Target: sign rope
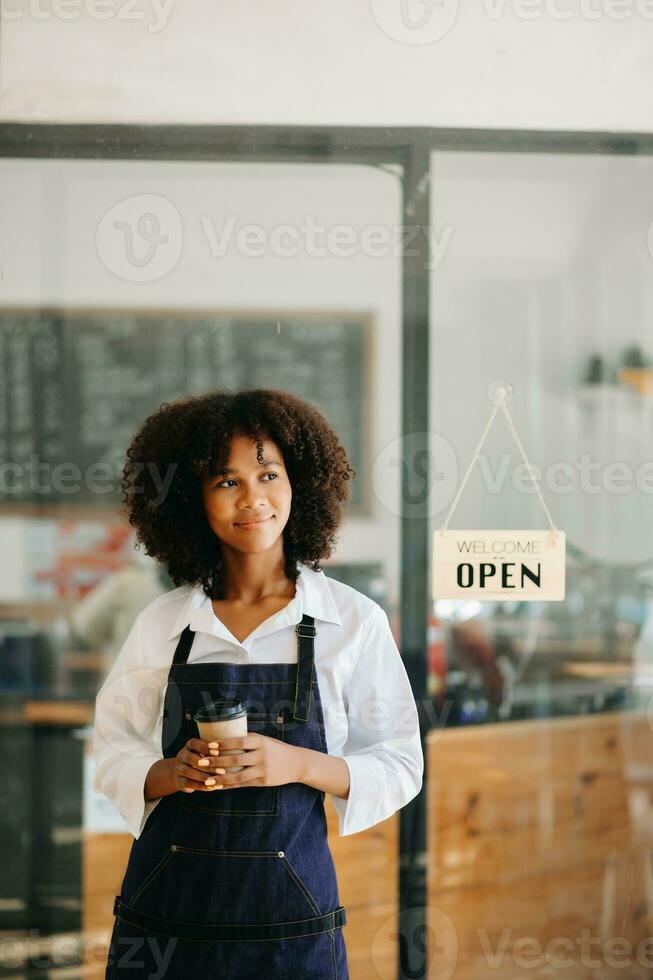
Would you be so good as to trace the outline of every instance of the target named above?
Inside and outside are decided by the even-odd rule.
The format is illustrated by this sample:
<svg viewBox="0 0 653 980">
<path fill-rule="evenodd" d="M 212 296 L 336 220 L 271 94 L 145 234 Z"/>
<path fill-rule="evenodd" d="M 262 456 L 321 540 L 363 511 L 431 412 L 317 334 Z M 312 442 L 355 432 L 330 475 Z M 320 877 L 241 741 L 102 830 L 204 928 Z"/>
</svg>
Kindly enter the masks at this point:
<svg viewBox="0 0 653 980">
<path fill-rule="evenodd" d="M 555 542 L 558 538 L 557 529 L 554 522 L 530 463 L 527 457 L 506 404 L 509 394 L 509 386 L 498 383 L 496 387 L 496 397 L 492 396 L 495 401 L 495 405 L 463 479 L 451 505 L 447 518 L 439 530 L 441 535 L 446 531 L 454 511 L 457 506 L 473 467 L 477 460 L 483 445 L 498 413 L 499 409 L 503 411 L 509 428 L 514 438 L 528 471 L 537 491 L 539 498 L 548 520 Z"/>
</svg>

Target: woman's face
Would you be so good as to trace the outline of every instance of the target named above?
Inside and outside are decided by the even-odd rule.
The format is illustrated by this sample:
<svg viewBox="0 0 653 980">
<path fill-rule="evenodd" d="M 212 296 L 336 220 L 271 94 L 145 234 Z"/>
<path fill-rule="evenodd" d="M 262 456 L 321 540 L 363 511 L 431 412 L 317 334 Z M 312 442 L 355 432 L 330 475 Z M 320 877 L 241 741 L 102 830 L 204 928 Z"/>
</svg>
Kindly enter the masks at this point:
<svg viewBox="0 0 653 980">
<path fill-rule="evenodd" d="M 205 476 L 202 482 L 203 503 L 209 524 L 222 543 L 240 552 L 256 553 L 268 550 L 278 541 L 289 518 L 292 496 L 290 481 L 284 465 L 283 457 L 277 445 L 268 439 L 263 440 L 262 465 L 257 458 L 257 445 L 249 437 L 235 436 L 232 440 L 225 472 L 210 478 Z"/>
</svg>

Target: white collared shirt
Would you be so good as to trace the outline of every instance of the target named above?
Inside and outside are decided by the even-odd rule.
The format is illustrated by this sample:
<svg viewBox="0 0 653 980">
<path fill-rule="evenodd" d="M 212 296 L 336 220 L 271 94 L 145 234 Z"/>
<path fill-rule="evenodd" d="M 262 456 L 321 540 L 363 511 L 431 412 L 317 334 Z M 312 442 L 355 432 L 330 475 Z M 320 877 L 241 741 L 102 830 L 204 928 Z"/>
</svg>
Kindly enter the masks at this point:
<svg viewBox="0 0 653 980">
<path fill-rule="evenodd" d="M 144 800 L 144 781 L 151 765 L 162 757 L 163 700 L 170 666 L 181 631 L 187 624 L 196 632 L 187 663 L 297 663 L 298 643 L 295 628 L 305 612 L 315 618 L 315 663 L 324 716 L 327 753 L 344 758 L 349 769 L 350 788 L 347 800 L 332 795 L 341 836 L 357 833 L 389 817 L 419 793 L 422 784 L 423 760 L 416 705 L 408 677 L 383 608 L 364 594 L 300 563 L 295 595 L 288 605 L 265 620 L 240 643 L 215 615 L 211 601 L 199 586 L 184 585 L 153 600 L 139 613 L 96 698 L 93 743 L 96 766 L 93 787 L 110 799 L 137 839 L 159 800 Z"/>
</svg>

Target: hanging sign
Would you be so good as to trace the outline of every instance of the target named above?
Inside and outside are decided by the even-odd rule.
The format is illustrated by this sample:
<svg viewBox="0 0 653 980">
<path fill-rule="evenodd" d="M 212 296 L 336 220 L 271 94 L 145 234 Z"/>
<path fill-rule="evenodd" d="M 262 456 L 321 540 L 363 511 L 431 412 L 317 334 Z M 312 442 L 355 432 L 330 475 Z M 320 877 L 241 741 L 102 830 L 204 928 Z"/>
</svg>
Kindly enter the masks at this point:
<svg viewBox="0 0 653 980">
<path fill-rule="evenodd" d="M 537 530 L 472 530 L 435 531 L 433 543 L 433 597 L 437 599 L 463 599 L 471 597 L 484 600 L 555 601 L 565 599 L 565 535 L 563 531 Z"/>
<path fill-rule="evenodd" d="M 492 385 L 490 394 L 495 407 L 452 504 L 444 526 L 434 531 L 432 593 L 434 599 L 514 600 L 519 601 L 559 601 L 565 598 L 566 534 L 556 528 L 505 404 L 512 395 L 512 386 L 504 381 Z M 550 530 L 487 530 L 483 529 L 447 530 L 448 524 L 499 408 L 503 411 L 538 494 L 550 526 Z"/>
</svg>

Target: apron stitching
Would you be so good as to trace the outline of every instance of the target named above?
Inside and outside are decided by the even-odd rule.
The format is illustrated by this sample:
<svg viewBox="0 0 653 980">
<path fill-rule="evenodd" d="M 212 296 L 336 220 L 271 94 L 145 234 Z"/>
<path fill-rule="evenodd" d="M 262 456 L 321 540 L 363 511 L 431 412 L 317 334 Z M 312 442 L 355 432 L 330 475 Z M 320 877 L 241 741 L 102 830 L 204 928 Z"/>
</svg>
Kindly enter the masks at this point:
<svg viewBox="0 0 653 980">
<path fill-rule="evenodd" d="M 214 815 L 279 816 L 279 786 L 271 787 L 251 787 L 259 789 L 272 789 L 271 809 L 249 810 L 229 808 L 221 808 L 204 806 L 202 803 L 194 803 L 189 800 L 181 801 L 180 806 L 185 809 L 192 811 L 197 810 L 210 813 Z M 269 724 L 274 724 L 280 732 L 280 741 L 285 741 L 285 725 L 270 721 Z M 270 714 L 269 712 L 264 714 L 267 719 Z M 248 788 L 246 787 L 230 787 L 233 788 Z M 223 792 L 229 792 L 228 788 Z M 222 797 L 226 802 L 227 798 Z M 212 791 L 215 792 L 222 792 L 224 791 Z"/>
<path fill-rule="evenodd" d="M 237 810 L 233 809 L 225 810 L 218 810 L 197 804 L 183 803 L 182 805 L 184 809 L 192 810 L 198 810 L 216 815 L 239 815 L 262 816 L 278 816 L 278 809 L 272 810 Z"/>
<path fill-rule="evenodd" d="M 334 909 L 327 913 L 313 917 L 298 919 L 285 920 L 282 922 L 271 922 L 247 924 L 248 923 L 239 923 L 221 926 L 222 928 L 237 929 L 253 925 L 254 927 L 265 926 L 270 926 L 275 927 L 286 925 L 295 925 L 299 923 L 312 922 L 317 919 L 335 918 L 337 913 L 343 910 L 343 906 L 339 905 Z M 180 920 L 165 920 L 161 917 L 142 912 L 138 910 L 133 910 L 139 915 L 171 922 L 174 924 L 197 926 L 203 927 L 201 923 L 199 925 L 196 921 Z M 343 928 L 345 922 L 342 925 L 332 926 L 331 929 L 323 931 L 333 931 L 338 928 Z M 121 900 L 121 904 L 126 905 L 128 904 Z M 119 912 L 116 917 L 121 917 Z M 219 942 L 223 940 L 216 940 Z"/>
<path fill-rule="evenodd" d="M 281 859 L 282 863 L 297 885 L 302 891 L 318 916 L 323 914 L 320 909 L 310 891 L 285 856 Z"/>
<path fill-rule="evenodd" d="M 174 844 L 173 846 L 174 852 L 187 852 L 196 853 L 214 856 L 229 857 L 244 857 L 257 856 L 272 857 L 278 860 L 278 851 L 230 851 L 203 849 Z"/>
<path fill-rule="evenodd" d="M 174 821 L 173 829 L 171 834 L 173 840 L 179 826 L 181 815 L 181 810 L 178 806 Z M 168 857 L 172 856 L 172 848 L 168 847 L 168 852 L 158 865 L 160 871 L 161 870 Z M 147 879 L 137 888 L 136 893 L 138 897 L 141 889 L 147 882 Z M 157 865 L 153 870 L 150 874 L 153 874 L 157 869 Z M 133 901 L 132 897 L 131 901 Z M 131 854 L 130 859 L 131 861 Z"/>
<path fill-rule="evenodd" d="M 238 942 L 247 944 L 261 942 L 289 942 L 294 939 L 303 938 L 307 936 L 314 936 L 323 934 L 333 932 L 333 928 L 287 937 L 281 940 L 277 938 L 267 939 L 222 939 L 218 940 L 212 939 L 194 939 L 189 941 L 196 942 L 208 942 L 215 943 Z M 169 937 L 169 933 L 161 933 L 144 926 L 138 926 L 145 931 L 157 935 Z M 130 924 L 129 920 L 118 914 L 116 918 Z M 335 928 L 342 928 L 342 926 L 338 926 Z M 187 923 L 193 925 L 197 923 Z M 304 920 L 295 920 L 299 922 Z"/>
<path fill-rule="evenodd" d="M 329 932 L 329 937 L 331 944 L 331 953 L 333 968 L 333 976 L 334 980 L 337 980 L 337 970 L 335 950 L 335 935 L 334 931 Z"/>
<path fill-rule="evenodd" d="M 322 749 L 326 754 L 327 751 L 325 740 L 322 730 L 322 726 L 320 723 L 317 710 L 316 709 L 315 715 L 316 729 L 317 729 L 320 742 Z M 315 683 L 317 683 L 317 678 L 315 678 Z M 317 705 L 317 698 L 316 703 Z"/>
<path fill-rule="evenodd" d="M 168 863 L 173 855 L 173 851 L 169 850 L 167 854 L 158 862 L 146 878 L 131 896 L 128 901 L 129 904 L 134 904 L 142 894 L 148 885 L 152 883 L 158 875 Z"/>
<path fill-rule="evenodd" d="M 298 655 L 296 675 L 295 692 L 295 699 L 294 704 L 297 705 L 299 704 L 299 694 L 298 696 L 299 688 L 300 670 L 299 655 Z"/>
<path fill-rule="evenodd" d="M 235 683 L 239 686 L 254 686 L 275 685 L 280 686 L 287 685 L 289 681 L 254 681 L 250 682 L 237 680 Z M 205 681 L 182 681 L 176 681 L 177 684 L 186 686 L 191 685 L 198 685 L 205 684 Z M 216 663 L 207 665 L 208 666 L 235 666 L 233 665 Z M 277 664 L 263 664 L 258 666 L 280 666 Z M 192 663 L 188 665 L 176 665 L 179 666 L 196 666 Z"/>
</svg>

